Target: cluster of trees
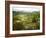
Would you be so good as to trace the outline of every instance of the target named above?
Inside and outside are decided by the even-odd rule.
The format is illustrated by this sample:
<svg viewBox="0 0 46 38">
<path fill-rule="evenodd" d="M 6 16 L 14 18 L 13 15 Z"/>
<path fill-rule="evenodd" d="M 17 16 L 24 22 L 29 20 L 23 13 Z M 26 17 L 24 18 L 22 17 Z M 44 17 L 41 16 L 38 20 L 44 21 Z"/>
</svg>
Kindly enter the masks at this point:
<svg viewBox="0 0 46 38">
<path fill-rule="evenodd" d="M 35 11 L 30 13 L 29 11 L 29 13 L 23 12 L 16 11 L 18 12 L 14 11 L 13 12 L 13 30 L 35 30 L 40 29 L 40 12 L 39 11 Z"/>
</svg>

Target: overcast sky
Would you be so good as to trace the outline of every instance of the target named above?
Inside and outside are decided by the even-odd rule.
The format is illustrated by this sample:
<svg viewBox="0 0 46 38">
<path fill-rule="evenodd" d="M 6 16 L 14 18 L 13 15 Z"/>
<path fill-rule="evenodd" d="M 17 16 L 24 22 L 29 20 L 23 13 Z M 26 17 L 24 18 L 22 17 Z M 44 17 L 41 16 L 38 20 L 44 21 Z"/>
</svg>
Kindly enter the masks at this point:
<svg viewBox="0 0 46 38">
<path fill-rule="evenodd" d="M 13 5 L 12 8 L 13 11 L 19 11 L 28 12 L 39 11 L 40 11 L 40 6 L 30 5 Z"/>
<path fill-rule="evenodd" d="M 14 11 L 19 11 L 28 12 L 39 11 L 41 9 L 35 8 L 30 8 L 32 7 L 28 8 L 30 7 L 27 8 L 23 7 L 25 8 L 21 7 L 22 8 L 18 7 L 19 8 L 14 7 L 13 10 Z"/>
</svg>

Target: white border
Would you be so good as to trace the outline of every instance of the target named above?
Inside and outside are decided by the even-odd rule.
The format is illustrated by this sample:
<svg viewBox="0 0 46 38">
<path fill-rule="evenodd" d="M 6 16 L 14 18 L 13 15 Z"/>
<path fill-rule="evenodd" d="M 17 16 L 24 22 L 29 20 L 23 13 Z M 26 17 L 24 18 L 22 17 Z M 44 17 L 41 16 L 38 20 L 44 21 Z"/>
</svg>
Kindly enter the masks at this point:
<svg viewBox="0 0 46 38">
<path fill-rule="evenodd" d="M 17 34 L 28 33 L 35 33 L 42 32 L 42 17 L 43 13 L 42 10 L 42 6 L 38 6 L 32 5 L 20 5 L 14 4 L 10 4 L 10 34 Z M 41 9 L 40 10 L 40 30 L 27 30 L 23 31 L 25 30 L 21 31 L 12 31 L 12 8 L 15 7 L 33 7 Z"/>
</svg>

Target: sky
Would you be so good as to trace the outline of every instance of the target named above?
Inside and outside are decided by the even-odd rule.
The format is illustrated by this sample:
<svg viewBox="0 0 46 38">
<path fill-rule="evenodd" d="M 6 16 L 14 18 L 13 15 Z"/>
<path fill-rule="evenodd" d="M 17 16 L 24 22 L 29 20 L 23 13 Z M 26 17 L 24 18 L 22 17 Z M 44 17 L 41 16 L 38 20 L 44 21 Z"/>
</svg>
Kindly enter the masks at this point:
<svg viewBox="0 0 46 38">
<path fill-rule="evenodd" d="M 25 7 L 18 8 L 20 7 L 16 8 L 17 7 L 13 8 L 13 11 L 19 11 L 28 12 L 39 11 L 41 9 L 35 8 L 23 8 Z"/>
<path fill-rule="evenodd" d="M 41 10 L 39 8 L 41 7 L 37 6 L 29 5 L 31 6 L 27 5 L 14 5 L 12 8 L 13 11 L 19 11 L 28 12 L 39 11 Z"/>
</svg>

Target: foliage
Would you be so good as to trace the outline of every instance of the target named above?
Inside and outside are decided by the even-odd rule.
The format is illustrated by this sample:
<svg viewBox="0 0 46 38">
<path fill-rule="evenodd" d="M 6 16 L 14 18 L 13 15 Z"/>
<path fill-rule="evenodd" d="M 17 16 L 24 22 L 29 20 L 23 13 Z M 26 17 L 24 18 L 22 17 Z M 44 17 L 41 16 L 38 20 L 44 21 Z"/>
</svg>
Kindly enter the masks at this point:
<svg viewBox="0 0 46 38">
<path fill-rule="evenodd" d="M 13 30 L 35 30 L 40 29 L 40 12 L 39 11 L 29 12 L 25 12 L 13 11 Z"/>
</svg>

